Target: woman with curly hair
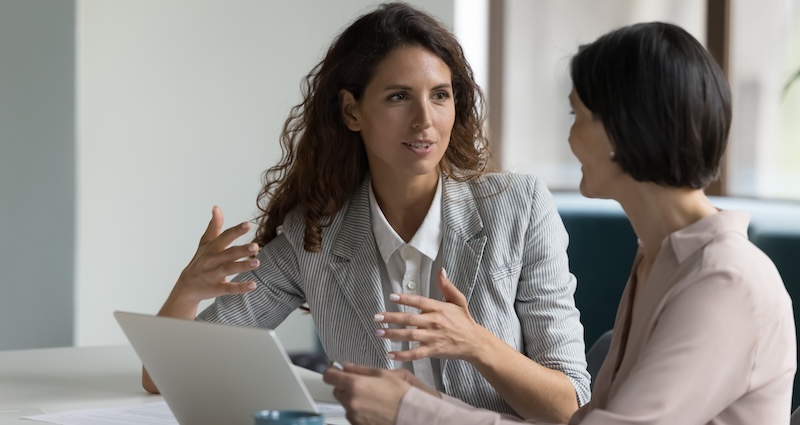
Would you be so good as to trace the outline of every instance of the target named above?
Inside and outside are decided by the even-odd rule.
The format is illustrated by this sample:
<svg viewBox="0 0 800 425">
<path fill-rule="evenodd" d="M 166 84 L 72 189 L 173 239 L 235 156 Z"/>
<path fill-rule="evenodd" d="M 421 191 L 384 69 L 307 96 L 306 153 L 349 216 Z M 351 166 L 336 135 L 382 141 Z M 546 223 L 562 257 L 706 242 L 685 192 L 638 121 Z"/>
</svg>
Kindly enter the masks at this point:
<svg viewBox="0 0 800 425">
<path fill-rule="evenodd" d="M 237 325 L 276 328 L 290 312 L 307 303 L 325 350 L 330 359 L 389 369 L 406 369 L 420 381 L 475 406 L 529 418 L 556 420 L 566 418 L 588 400 L 589 385 L 580 320 L 573 300 L 576 279 L 568 272 L 567 235 L 544 182 L 532 176 L 487 172 L 488 142 L 484 130 L 483 97 L 457 40 L 449 30 L 431 16 L 403 3 L 388 3 L 358 18 L 334 40 L 323 60 L 305 78 L 303 102 L 293 108 L 282 133 L 283 159 L 265 173 L 265 183 L 258 202 L 262 210 L 254 243 L 228 247 L 249 229 L 248 222 L 223 231 L 222 212 L 216 207 L 194 258 L 181 274 L 160 315 L 194 319 L 201 299 L 217 298 L 197 319 Z M 157 392 L 145 373 L 144 388 Z M 225 277 L 239 273 L 231 283 Z"/>
</svg>

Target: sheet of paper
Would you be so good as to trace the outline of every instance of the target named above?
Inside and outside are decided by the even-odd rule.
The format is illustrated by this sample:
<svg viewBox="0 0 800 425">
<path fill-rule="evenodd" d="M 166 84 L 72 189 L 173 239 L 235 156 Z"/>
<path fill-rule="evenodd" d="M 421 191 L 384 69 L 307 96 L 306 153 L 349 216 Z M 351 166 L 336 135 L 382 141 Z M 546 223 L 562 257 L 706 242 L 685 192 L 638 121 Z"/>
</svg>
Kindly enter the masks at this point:
<svg viewBox="0 0 800 425">
<path fill-rule="evenodd" d="M 26 416 L 22 419 L 62 425 L 178 425 L 177 421 L 165 402 L 154 402 L 119 408 L 87 409 L 40 415 Z"/>
<path fill-rule="evenodd" d="M 26 416 L 22 419 L 61 425 L 178 425 L 177 421 L 165 402 L 155 402 L 126 407 L 116 408 L 87 409 L 56 413 Z M 317 403 L 319 411 L 326 417 L 344 417 L 345 411 L 341 405 L 328 403 Z"/>
</svg>

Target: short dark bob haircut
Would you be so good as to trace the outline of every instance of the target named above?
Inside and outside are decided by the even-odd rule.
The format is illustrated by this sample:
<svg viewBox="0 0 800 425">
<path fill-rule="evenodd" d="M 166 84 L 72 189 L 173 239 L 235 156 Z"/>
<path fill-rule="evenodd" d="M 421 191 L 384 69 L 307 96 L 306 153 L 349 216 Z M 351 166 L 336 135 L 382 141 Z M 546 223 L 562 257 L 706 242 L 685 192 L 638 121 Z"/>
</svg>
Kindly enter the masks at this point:
<svg viewBox="0 0 800 425">
<path fill-rule="evenodd" d="M 699 189 L 705 188 L 718 177 L 720 161 L 726 147 L 731 121 L 731 98 L 729 85 L 719 66 L 704 47 L 686 31 L 672 24 L 655 22 L 632 25 L 615 30 L 580 48 L 571 61 L 571 76 L 575 92 L 583 103 L 604 126 L 614 148 L 614 159 L 624 171 L 638 181 L 655 183 L 663 186 Z"/>
</svg>

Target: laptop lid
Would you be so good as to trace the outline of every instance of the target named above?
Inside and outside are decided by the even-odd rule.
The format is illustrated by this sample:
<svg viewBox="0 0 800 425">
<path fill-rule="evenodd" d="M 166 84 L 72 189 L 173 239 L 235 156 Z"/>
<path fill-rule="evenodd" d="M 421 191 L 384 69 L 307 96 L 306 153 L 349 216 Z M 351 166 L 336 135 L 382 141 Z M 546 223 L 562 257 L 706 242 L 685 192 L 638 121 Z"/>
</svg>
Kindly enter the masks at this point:
<svg viewBox="0 0 800 425">
<path fill-rule="evenodd" d="M 114 315 L 132 346 L 178 421 L 181 425 L 251 425 L 254 412 L 264 409 L 283 409 L 318 411 L 316 405 L 292 364 L 274 331 L 268 329 L 237 327 L 205 322 L 116 311 Z"/>
</svg>

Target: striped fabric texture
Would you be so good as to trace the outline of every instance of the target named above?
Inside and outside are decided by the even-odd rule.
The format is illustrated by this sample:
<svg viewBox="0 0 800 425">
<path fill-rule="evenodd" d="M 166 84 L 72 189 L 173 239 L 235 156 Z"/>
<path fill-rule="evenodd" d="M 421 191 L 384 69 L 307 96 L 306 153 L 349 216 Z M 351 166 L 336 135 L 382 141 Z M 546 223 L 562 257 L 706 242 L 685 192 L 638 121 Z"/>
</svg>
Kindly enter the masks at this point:
<svg viewBox="0 0 800 425">
<path fill-rule="evenodd" d="M 569 271 L 567 253 L 568 237 L 551 195 L 542 181 L 530 175 L 504 173 L 487 175 L 470 182 L 458 182 L 443 176 L 442 218 L 443 222 L 442 263 L 452 281 L 467 298 L 470 312 L 475 320 L 508 344 L 543 366 L 564 372 L 574 385 L 579 405 L 585 404 L 590 398 L 589 376 L 586 370 L 582 325 L 574 302 L 575 278 Z M 369 189 L 370 179 L 366 178 L 349 202 L 323 231 L 322 252 L 310 253 L 303 250 L 304 219 L 301 212 L 295 210 L 287 217 L 281 233 L 259 252 L 261 266 L 256 270 L 236 276 L 236 281 L 255 280 L 258 288 L 247 294 L 219 297 L 197 319 L 236 325 L 275 328 L 294 310 L 304 302 L 308 302 L 324 349 L 331 359 L 389 369 L 389 341 L 374 336 L 375 323 L 372 318 L 375 313 L 385 311 L 378 264 L 380 258 L 370 225 Z M 515 414 L 488 382 L 467 361 L 442 359 L 442 381 L 446 393 L 474 406 L 504 413 Z"/>
</svg>

